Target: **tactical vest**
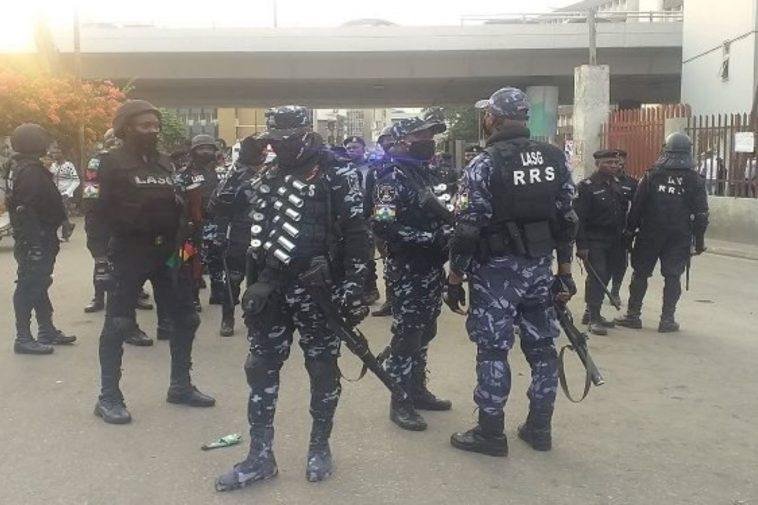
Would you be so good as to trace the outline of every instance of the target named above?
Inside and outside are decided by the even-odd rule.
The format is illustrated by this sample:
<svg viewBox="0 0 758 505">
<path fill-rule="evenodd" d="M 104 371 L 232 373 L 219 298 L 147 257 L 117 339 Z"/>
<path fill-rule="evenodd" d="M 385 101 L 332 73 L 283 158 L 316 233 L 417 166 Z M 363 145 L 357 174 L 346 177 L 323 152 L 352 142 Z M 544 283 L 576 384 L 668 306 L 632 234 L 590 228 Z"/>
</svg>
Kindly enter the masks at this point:
<svg viewBox="0 0 758 505">
<path fill-rule="evenodd" d="M 536 257 L 551 253 L 555 245 L 550 229 L 550 223 L 554 220 L 556 213 L 556 199 L 561 189 L 558 177 L 561 160 L 555 155 L 553 147 L 527 138 L 520 137 L 494 143 L 485 150 L 493 160 L 493 169 L 490 180 L 491 184 L 493 215 L 491 223 L 481 234 L 485 239 L 490 240 L 492 236 L 501 237 L 507 244 L 503 252 Z M 496 241 L 489 244 L 494 253 L 499 253 Z"/>
<path fill-rule="evenodd" d="M 690 177 L 695 173 L 688 169 L 656 168 L 649 173 L 648 201 L 645 210 L 643 220 L 645 224 L 666 229 L 685 231 L 689 229 L 691 212 L 687 199 L 687 192 L 691 190 L 690 186 L 691 182 Z"/>
<path fill-rule="evenodd" d="M 108 154 L 114 161 L 119 174 L 115 180 L 119 183 L 118 187 L 111 188 L 113 195 L 108 211 L 114 224 L 115 233 L 121 235 L 165 235 L 172 236 L 178 228 L 181 215 L 181 208 L 177 201 L 176 193 L 170 161 L 167 157 L 161 156 L 146 163 L 138 156 L 117 148 Z"/>
<path fill-rule="evenodd" d="M 323 173 L 319 173 L 312 181 L 304 181 L 299 175 L 289 174 L 277 168 L 272 168 L 253 181 L 251 243 L 251 251 L 255 259 L 268 266 L 276 268 L 292 267 L 296 269 L 306 265 L 314 256 L 328 256 L 330 247 L 334 234 L 331 211 L 330 189 Z"/>
</svg>

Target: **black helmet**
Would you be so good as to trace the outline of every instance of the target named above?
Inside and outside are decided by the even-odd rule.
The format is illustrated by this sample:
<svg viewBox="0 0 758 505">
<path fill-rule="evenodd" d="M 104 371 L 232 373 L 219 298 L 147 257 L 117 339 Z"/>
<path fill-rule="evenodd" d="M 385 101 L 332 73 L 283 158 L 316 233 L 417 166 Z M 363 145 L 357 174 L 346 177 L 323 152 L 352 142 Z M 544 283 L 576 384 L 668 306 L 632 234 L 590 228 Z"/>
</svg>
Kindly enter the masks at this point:
<svg viewBox="0 0 758 505">
<path fill-rule="evenodd" d="M 198 147 L 203 146 L 208 146 L 217 149 L 216 141 L 212 136 L 205 134 L 199 134 L 192 138 L 191 145 L 190 149 L 193 150 Z"/>
<path fill-rule="evenodd" d="M 161 119 L 160 111 L 153 105 L 151 103 L 144 100 L 128 100 L 117 109 L 116 114 L 113 120 L 113 126 L 114 134 L 119 138 L 123 138 L 124 129 L 130 119 L 135 116 L 148 112 L 152 112 L 156 114 L 159 119 Z"/>
<path fill-rule="evenodd" d="M 14 151 L 20 154 L 42 155 L 45 153 L 52 142 L 52 138 L 48 132 L 38 124 L 30 123 L 26 123 L 15 128 L 11 135 L 11 146 Z"/>
<path fill-rule="evenodd" d="M 693 168 L 695 164 L 694 158 L 692 154 L 692 143 L 689 137 L 682 133 L 677 132 L 672 134 L 667 137 L 662 154 L 656 163 L 656 165 L 662 168 L 679 169 L 684 170 Z"/>
<path fill-rule="evenodd" d="M 431 130 L 435 135 L 446 131 L 446 125 L 434 111 L 432 114 L 426 113 L 423 118 L 416 117 L 414 118 L 406 118 L 402 119 L 391 127 L 391 134 L 396 140 L 400 140 L 414 133 L 427 130 Z"/>
<path fill-rule="evenodd" d="M 685 133 L 677 132 L 669 135 L 666 139 L 664 147 L 664 151 L 668 153 L 691 153 L 692 147 L 692 141 Z"/>
<path fill-rule="evenodd" d="M 312 122 L 307 107 L 296 105 L 287 105 L 272 108 L 266 111 L 266 121 L 267 131 L 264 136 L 271 140 L 282 140 L 294 134 L 299 133 L 312 127 Z"/>
</svg>

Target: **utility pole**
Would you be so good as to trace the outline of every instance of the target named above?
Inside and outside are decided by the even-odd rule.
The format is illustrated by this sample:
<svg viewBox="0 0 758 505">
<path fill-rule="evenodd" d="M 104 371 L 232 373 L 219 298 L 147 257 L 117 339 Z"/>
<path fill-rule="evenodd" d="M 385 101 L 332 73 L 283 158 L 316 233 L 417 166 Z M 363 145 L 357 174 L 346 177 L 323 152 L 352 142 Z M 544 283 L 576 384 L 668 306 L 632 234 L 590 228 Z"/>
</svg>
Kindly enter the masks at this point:
<svg viewBox="0 0 758 505">
<path fill-rule="evenodd" d="M 596 19 L 597 8 L 593 7 L 588 10 L 587 16 L 587 20 L 589 39 L 589 65 L 593 66 L 597 65 L 597 42 Z"/>
<path fill-rule="evenodd" d="M 80 41 L 80 28 L 79 9 L 77 4 L 74 7 L 73 35 L 74 41 L 74 48 L 75 82 L 80 94 L 83 93 L 82 78 L 81 48 Z M 78 162 L 76 166 L 81 178 L 83 171 L 83 167 L 85 155 L 85 145 L 83 115 L 78 126 Z"/>
</svg>

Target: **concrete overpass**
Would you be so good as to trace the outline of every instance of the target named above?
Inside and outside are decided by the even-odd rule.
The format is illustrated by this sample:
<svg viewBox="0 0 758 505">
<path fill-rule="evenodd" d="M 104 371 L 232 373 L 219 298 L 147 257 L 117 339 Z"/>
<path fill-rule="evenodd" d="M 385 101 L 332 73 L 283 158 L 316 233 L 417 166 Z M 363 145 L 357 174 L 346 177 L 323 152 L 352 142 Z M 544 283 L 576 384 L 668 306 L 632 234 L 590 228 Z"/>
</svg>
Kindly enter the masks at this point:
<svg viewBox="0 0 758 505">
<path fill-rule="evenodd" d="M 506 83 L 521 86 L 558 86 L 561 103 L 572 103 L 574 67 L 587 62 L 587 25 L 582 23 L 550 23 L 430 27 L 352 27 L 297 29 L 165 29 L 154 27 L 110 28 L 83 28 L 81 36 L 83 75 L 87 78 L 108 78 L 120 83 L 135 79 L 136 94 L 166 106 L 267 106 L 273 103 L 298 102 L 317 107 L 342 106 L 420 106 L 438 103 L 469 103 Z M 611 67 L 611 101 L 630 99 L 646 102 L 679 101 L 682 29 L 681 22 L 651 23 L 598 23 L 598 61 Z M 63 66 L 73 65 L 73 47 L 71 34 L 58 34 L 55 40 Z"/>
</svg>

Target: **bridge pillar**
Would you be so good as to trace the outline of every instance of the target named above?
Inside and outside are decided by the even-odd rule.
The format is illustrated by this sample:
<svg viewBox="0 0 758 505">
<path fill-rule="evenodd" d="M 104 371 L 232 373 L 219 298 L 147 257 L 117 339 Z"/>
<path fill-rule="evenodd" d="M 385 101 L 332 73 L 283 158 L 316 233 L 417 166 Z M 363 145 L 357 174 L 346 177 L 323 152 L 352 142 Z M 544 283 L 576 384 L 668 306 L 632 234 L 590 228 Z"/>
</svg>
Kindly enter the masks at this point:
<svg viewBox="0 0 758 505">
<path fill-rule="evenodd" d="M 575 157 L 572 163 L 575 183 L 591 174 L 595 168 L 593 153 L 601 147 L 603 125 L 607 121 L 610 109 L 610 92 L 609 69 L 608 65 L 583 65 L 575 68 L 574 85 L 573 136 L 574 143 Z"/>
<path fill-rule="evenodd" d="M 558 110 L 558 102 L 559 88 L 556 86 L 530 86 L 526 88 L 526 92 L 529 97 L 531 106 L 530 110 L 529 125 L 528 125 L 533 138 L 537 137 L 550 142 L 554 142 L 557 132 Z"/>
</svg>

